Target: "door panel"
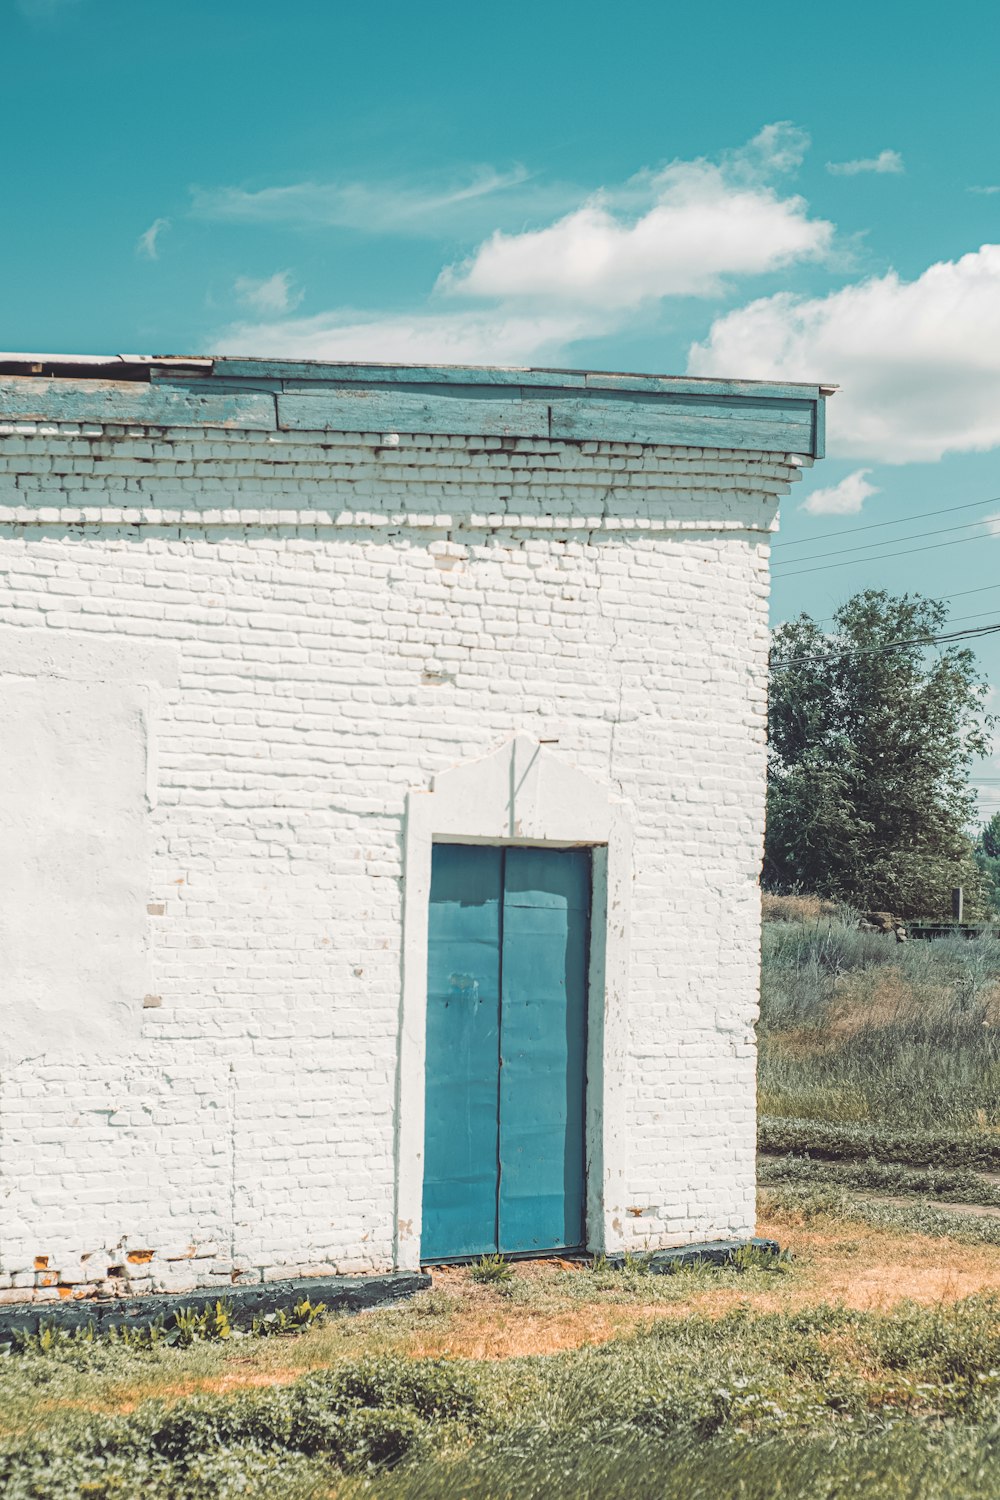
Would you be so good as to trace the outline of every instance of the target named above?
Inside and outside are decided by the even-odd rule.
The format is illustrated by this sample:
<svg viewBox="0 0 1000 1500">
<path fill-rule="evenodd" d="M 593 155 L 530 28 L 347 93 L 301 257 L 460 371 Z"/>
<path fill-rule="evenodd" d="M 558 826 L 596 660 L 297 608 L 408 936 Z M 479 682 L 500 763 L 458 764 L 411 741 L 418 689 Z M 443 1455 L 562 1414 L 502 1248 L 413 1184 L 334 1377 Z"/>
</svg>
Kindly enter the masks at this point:
<svg viewBox="0 0 1000 1500">
<path fill-rule="evenodd" d="M 578 1246 L 584 1239 L 584 1091 L 590 860 L 587 850 L 508 849 L 503 910 L 500 1107 L 499 1249 L 511 1253 Z"/>
<path fill-rule="evenodd" d="M 425 1165 L 422 1244 L 422 1257 L 474 1255 L 496 1250 L 496 1185 L 498 1146 L 498 1095 L 500 939 L 503 853 L 502 849 L 440 844 L 433 851 L 428 942 L 427 1071 L 425 1114 Z"/>
<path fill-rule="evenodd" d="M 590 851 L 435 845 L 433 852 L 429 929 L 424 1211 L 421 1252 L 424 1259 L 474 1256 L 497 1249 L 511 1254 L 571 1247 L 584 1243 L 584 1096 L 590 872 Z"/>
</svg>

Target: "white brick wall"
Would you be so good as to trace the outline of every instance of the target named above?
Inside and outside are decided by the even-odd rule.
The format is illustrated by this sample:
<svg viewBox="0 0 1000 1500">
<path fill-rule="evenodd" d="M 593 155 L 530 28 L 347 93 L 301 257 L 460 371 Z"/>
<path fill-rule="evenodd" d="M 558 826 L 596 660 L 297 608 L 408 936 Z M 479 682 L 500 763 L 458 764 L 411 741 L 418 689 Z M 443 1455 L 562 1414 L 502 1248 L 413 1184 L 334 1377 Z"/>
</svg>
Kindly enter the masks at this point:
<svg viewBox="0 0 1000 1500">
<path fill-rule="evenodd" d="M 68 1295 L 120 1274 L 143 1286 L 187 1287 L 315 1270 L 386 1269 L 393 1259 L 394 1107 L 399 1036 L 402 824 L 406 789 L 521 732 L 559 742 L 557 753 L 628 800 L 634 825 L 626 1239 L 640 1249 L 753 1231 L 754 1049 L 764 777 L 767 544 L 777 499 L 802 462 L 782 454 L 510 439 L 259 433 L 21 423 L 0 429 L 0 624 L 44 642 L 108 636 L 119 653 L 157 643 L 177 650 L 177 683 L 149 690 L 151 996 L 117 1046 L 64 1043 L 57 1027 L 6 1061 L 0 1087 L 0 1298 Z"/>
</svg>

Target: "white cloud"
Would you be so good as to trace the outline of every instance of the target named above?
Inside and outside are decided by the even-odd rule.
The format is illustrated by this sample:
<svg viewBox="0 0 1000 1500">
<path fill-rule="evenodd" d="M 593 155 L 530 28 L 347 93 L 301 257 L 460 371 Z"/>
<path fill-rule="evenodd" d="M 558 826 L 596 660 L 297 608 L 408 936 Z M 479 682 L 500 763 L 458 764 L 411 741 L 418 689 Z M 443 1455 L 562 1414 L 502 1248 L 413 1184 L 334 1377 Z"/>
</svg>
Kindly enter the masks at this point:
<svg viewBox="0 0 1000 1500">
<path fill-rule="evenodd" d="M 914 281 L 903 281 L 895 271 L 814 299 L 784 293 L 760 299 L 714 321 L 706 340 L 690 347 L 688 367 L 690 374 L 839 382 L 843 389 L 829 402 L 830 448 L 837 456 L 896 462 L 935 460 L 950 452 L 985 451 L 1000 444 L 1000 245 L 986 245 L 956 261 L 935 262 Z"/>
<path fill-rule="evenodd" d="M 328 183 L 308 181 L 250 191 L 232 186 L 192 191 L 192 211 L 197 218 L 247 224 L 278 224 L 301 228 L 347 228 L 369 233 L 441 236 L 473 223 L 494 222 L 498 211 L 524 212 L 532 204 L 537 208 L 566 201 L 567 188 L 544 189 L 530 183 L 530 174 L 521 166 L 506 172 L 482 167 L 465 181 L 447 183 Z"/>
<path fill-rule="evenodd" d="M 582 202 L 576 194 L 573 211 L 541 230 L 508 235 L 494 233 L 464 265 L 443 270 L 431 297 L 418 309 L 394 314 L 335 308 L 310 317 L 281 318 L 282 285 L 241 279 L 236 291 L 263 318 L 236 322 L 213 338 L 215 346 L 231 351 L 326 358 L 502 364 L 568 363 L 567 348 L 579 339 L 605 336 L 625 326 L 640 308 L 666 296 L 717 294 L 728 277 L 769 271 L 797 260 L 815 260 L 829 254 L 835 226 L 809 217 L 806 204 L 798 196 L 781 196 L 770 183 L 778 174 L 795 169 L 809 144 L 807 135 L 784 121 L 764 127 L 750 143 L 711 162 L 701 159 L 645 171 Z M 415 189 L 337 189 L 307 185 L 249 195 L 233 190 L 195 200 L 201 211 L 244 218 L 378 227 L 395 232 L 418 223 L 426 225 L 479 199 L 494 216 L 526 176 L 483 174 L 473 184 L 434 195 Z M 454 305 L 459 296 L 478 299 L 467 311 Z"/>
<path fill-rule="evenodd" d="M 969 186 L 968 191 L 975 194 L 988 196 L 1000 194 L 1000 184 L 995 185 Z"/>
<path fill-rule="evenodd" d="M 786 123 L 768 126 L 747 146 L 713 161 L 674 162 L 655 172 L 644 172 L 617 190 L 601 190 L 549 227 L 513 234 L 496 231 L 467 261 L 443 270 L 437 288 L 443 294 L 560 304 L 623 311 L 655 299 L 679 295 L 712 296 L 721 293 L 727 276 L 761 274 L 796 262 L 822 259 L 830 253 L 834 232 L 832 223 L 809 217 L 807 203 L 797 195 L 781 197 L 766 179 L 797 165 L 808 142 L 804 134 Z"/>
<path fill-rule="evenodd" d="M 985 524 L 990 534 L 994 536 L 1000 536 L 1000 513 L 995 513 L 985 518 Z"/>
<path fill-rule="evenodd" d="M 270 322 L 233 324 L 215 338 L 216 352 L 351 361 L 514 365 L 555 360 L 567 344 L 591 331 L 590 326 L 568 316 L 556 314 L 520 314 L 501 309 L 483 312 L 388 314 L 336 310 L 309 317 Z"/>
<path fill-rule="evenodd" d="M 833 175 L 848 176 L 871 173 L 876 174 L 902 174 L 905 170 L 903 159 L 899 151 L 884 149 L 875 158 L 858 159 L 841 162 L 828 162 L 825 169 Z"/>
<path fill-rule="evenodd" d="M 138 238 L 135 249 L 137 254 L 151 260 L 159 259 L 158 242 L 159 236 L 170 227 L 170 220 L 159 216 Z"/>
<path fill-rule="evenodd" d="M 852 472 L 835 485 L 815 490 L 798 508 L 813 515 L 847 515 L 860 513 L 865 500 L 880 492 L 878 487 L 870 483 L 867 476 L 871 473 L 871 469 L 863 468 Z"/>
<path fill-rule="evenodd" d="M 291 273 L 287 270 L 275 272 L 271 277 L 260 279 L 244 276 L 238 277 L 234 283 L 234 293 L 238 300 L 261 314 L 279 314 L 294 310 L 302 301 L 304 294 L 303 290 L 293 287 Z"/>
</svg>

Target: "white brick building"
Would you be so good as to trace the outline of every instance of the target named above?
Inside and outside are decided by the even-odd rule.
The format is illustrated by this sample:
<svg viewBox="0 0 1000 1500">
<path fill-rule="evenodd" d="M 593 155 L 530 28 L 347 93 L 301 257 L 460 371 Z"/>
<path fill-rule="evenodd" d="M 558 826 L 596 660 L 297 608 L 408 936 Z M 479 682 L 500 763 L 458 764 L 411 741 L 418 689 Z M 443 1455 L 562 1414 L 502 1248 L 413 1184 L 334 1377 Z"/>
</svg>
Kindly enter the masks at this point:
<svg viewBox="0 0 1000 1500">
<path fill-rule="evenodd" d="M 754 1054 L 764 779 L 768 543 L 778 497 L 821 449 L 822 388 L 550 372 L 362 367 L 245 361 L 7 361 L 0 381 L 0 1297 L 57 1298 L 103 1285 L 179 1289 L 294 1274 L 411 1268 L 419 1263 L 426 1184 L 452 1169 L 425 1163 L 425 1118 L 438 1117 L 439 1153 L 490 1136 L 471 1172 L 487 1197 L 512 1182 L 526 1102 L 571 1090 L 545 1128 L 564 1154 L 566 1194 L 584 1193 L 584 1227 L 553 1238 L 602 1250 L 656 1248 L 754 1232 Z M 502 926 L 520 912 L 511 849 L 584 850 L 586 977 L 552 982 L 584 996 L 574 1020 L 558 1010 L 549 1074 L 534 1074 L 533 1045 L 503 1041 L 519 960 L 529 976 L 545 966 Z M 486 1026 L 469 1047 L 499 1050 L 496 1119 L 471 1100 L 458 1033 L 428 1030 L 428 1004 L 453 1024 Z M 460 884 L 498 860 L 500 898 L 430 889 L 433 845 L 459 848 Z M 500 936 L 481 947 L 490 982 L 457 956 L 460 924 L 500 910 Z M 473 1201 L 447 1181 L 433 1253 L 466 1253 L 447 1225 Z M 475 1248 L 555 1249 L 500 1225 Z M 532 910 L 566 906 L 542 877 Z M 530 1175 L 520 1204 L 530 1217 L 545 1191 Z"/>
</svg>

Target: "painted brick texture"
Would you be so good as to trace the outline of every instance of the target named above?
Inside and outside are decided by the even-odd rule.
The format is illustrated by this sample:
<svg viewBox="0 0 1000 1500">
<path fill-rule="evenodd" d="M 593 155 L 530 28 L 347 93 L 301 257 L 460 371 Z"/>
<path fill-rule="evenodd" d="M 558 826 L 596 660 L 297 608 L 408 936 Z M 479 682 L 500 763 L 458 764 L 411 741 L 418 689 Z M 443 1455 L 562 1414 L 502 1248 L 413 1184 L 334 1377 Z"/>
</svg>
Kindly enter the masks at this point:
<svg viewBox="0 0 1000 1500">
<path fill-rule="evenodd" d="M 776 502 L 803 462 L 784 454 L 522 439 L 162 429 L 22 423 L 0 428 L 0 630 L 54 646 L 105 637 L 120 655 L 156 645 L 176 659 L 175 680 L 147 688 L 149 994 L 135 993 L 133 1021 L 100 1045 L 66 1041 L 58 1024 L 6 1060 L 0 1080 L 0 1297 L 50 1298 L 124 1286 L 177 1289 L 299 1273 L 385 1270 L 394 1262 L 395 1110 L 399 1045 L 401 886 L 405 794 L 446 767 L 487 753 L 517 732 L 558 743 L 557 753 L 626 800 L 633 826 L 625 1243 L 647 1249 L 754 1231 L 754 1087 L 765 738 L 767 555 Z"/>
</svg>

